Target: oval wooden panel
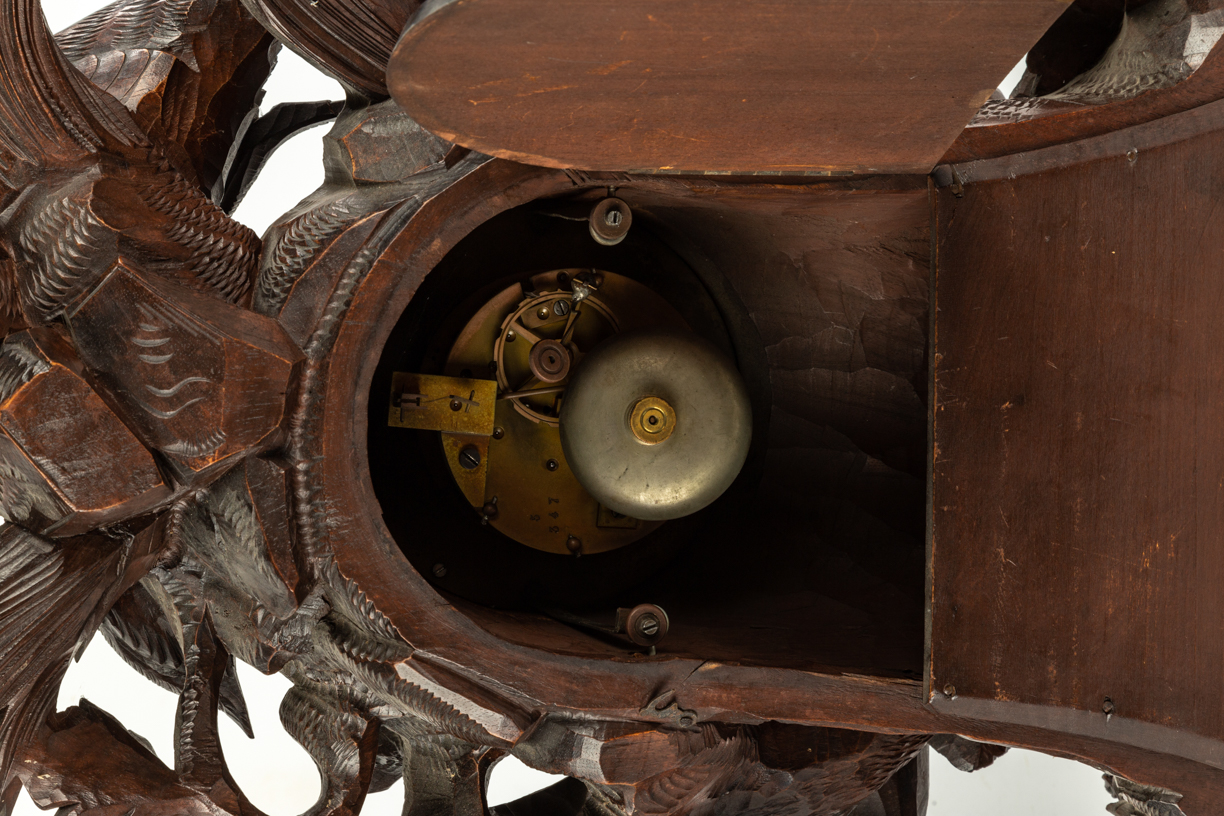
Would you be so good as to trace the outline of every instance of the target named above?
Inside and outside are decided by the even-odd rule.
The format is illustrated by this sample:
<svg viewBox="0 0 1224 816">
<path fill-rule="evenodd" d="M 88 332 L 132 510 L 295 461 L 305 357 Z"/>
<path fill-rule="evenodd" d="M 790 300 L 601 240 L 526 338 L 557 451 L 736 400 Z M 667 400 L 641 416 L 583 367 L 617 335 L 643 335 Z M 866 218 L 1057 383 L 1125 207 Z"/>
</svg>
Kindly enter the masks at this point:
<svg viewBox="0 0 1224 816">
<path fill-rule="evenodd" d="M 445 0 L 428 6 L 402 37 L 389 63 L 388 83 L 395 99 L 425 127 L 464 146 L 504 158 L 561 168 L 798 174 L 857 173 L 927 173 L 1005 76 L 1066 7 L 1066 0 L 768 0 L 607 0 Z"/>
</svg>

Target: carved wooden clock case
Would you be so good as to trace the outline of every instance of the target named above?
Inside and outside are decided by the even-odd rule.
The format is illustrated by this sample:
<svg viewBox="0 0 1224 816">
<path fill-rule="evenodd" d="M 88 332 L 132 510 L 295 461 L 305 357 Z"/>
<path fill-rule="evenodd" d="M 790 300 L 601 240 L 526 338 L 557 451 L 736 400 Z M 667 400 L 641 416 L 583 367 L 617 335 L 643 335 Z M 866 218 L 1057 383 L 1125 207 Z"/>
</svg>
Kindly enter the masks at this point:
<svg viewBox="0 0 1224 816">
<path fill-rule="evenodd" d="M 1223 11 L 1215 0 L 658 1 L 448 0 L 120 0 L 53 37 L 35 0 L 1 0 L 0 18 L 0 510 L 0 764 L 6 810 L 22 785 L 40 806 L 68 814 L 258 814 L 227 772 L 216 731 L 219 711 L 251 729 L 234 661 L 292 679 L 280 718 L 317 763 L 324 785 L 312 814 L 347 814 L 402 776 L 406 815 L 607 816 L 636 813 L 906 816 L 925 812 L 928 749 L 975 771 L 1015 744 L 1100 766 L 1120 814 L 1216 814 L 1224 789 L 1224 547 L 1224 367 L 1221 356 Z M 70 660 L 99 632 L 135 669 L 179 696 L 173 769 L 114 718 L 88 702 L 55 712 L 56 693 Z M 275 147 L 303 128 L 326 121 L 325 183 L 258 237 L 229 217 Z M 260 108 L 261 88 L 282 45 L 341 80 L 348 99 Z M 567 780 L 492 810 L 483 800 L 487 772 L 506 755 Z M 1026 52 L 1028 69 L 1011 99 L 993 89 Z"/>
</svg>

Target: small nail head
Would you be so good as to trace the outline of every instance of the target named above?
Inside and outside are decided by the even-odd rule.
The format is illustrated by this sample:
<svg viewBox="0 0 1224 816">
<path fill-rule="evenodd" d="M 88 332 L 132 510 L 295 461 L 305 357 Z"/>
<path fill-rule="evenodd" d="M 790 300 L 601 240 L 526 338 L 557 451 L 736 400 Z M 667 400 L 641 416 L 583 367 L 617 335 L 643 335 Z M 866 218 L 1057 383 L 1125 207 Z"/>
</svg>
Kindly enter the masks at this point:
<svg viewBox="0 0 1224 816">
<path fill-rule="evenodd" d="M 1111 698 L 1106 697 L 1104 700 L 1102 706 L 1102 711 L 1107 715 L 1112 715 L 1115 710 L 1115 705 Z"/>
<path fill-rule="evenodd" d="M 546 469 L 551 472 L 557 471 L 559 467 L 559 462 L 555 459 L 549 459 L 545 464 Z"/>
<path fill-rule="evenodd" d="M 949 683 L 944 686 L 943 691 L 944 695 L 949 698 L 955 698 L 957 693 L 956 688 L 953 684 Z"/>
</svg>

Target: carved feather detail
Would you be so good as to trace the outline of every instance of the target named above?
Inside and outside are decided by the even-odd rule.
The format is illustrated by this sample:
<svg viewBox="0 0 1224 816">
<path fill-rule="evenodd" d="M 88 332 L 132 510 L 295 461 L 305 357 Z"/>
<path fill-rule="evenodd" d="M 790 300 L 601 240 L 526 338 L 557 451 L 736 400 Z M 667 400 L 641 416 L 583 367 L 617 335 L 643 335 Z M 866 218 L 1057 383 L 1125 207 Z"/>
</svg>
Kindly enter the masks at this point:
<svg viewBox="0 0 1224 816">
<path fill-rule="evenodd" d="M 103 273 L 98 262 L 115 253 L 116 241 L 114 234 L 91 210 L 85 185 L 79 185 L 77 189 L 48 197 L 32 212 L 20 231 L 17 242 L 21 264 L 20 293 L 28 317 L 45 324 L 60 316 L 70 301 L 84 294 Z"/>
<path fill-rule="evenodd" d="M 36 353 L 22 342 L 14 342 L 10 340 L 0 346 L 0 403 L 6 402 L 24 385 L 40 374 L 47 372 L 51 367 L 44 357 Z"/>
<path fill-rule="evenodd" d="M 289 223 L 282 233 L 272 238 L 266 254 L 267 260 L 260 271 L 252 308 L 261 314 L 274 315 L 280 310 L 294 285 L 309 265 L 315 261 L 321 248 L 343 230 L 351 225 L 354 213 L 349 196 L 345 195 L 306 212 Z"/>
<path fill-rule="evenodd" d="M 47 28 L 38 0 L 5 0 L 0 6 L 0 114 L 7 126 L 0 130 L 0 182 L 12 188 L 20 187 L 19 166 L 35 169 L 69 164 L 107 149 L 123 152 L 124 148 L 147 146 L 148 141 L 115 100 L 92 91 L 88 81 L 65 59 Z"/>
<path fill-rule="evenodd" d="M 156 50 L 168 52 L 195 68 L 196 62 L 189 43 L 183 36 L 189 29 L 189 14 L 196 0 L 118 0 L 86 17 L 56 35 L 56 39 L 68 60 L 77 63 L 102 46 L 121 53 L 138 50 Z"/>
<path fill-rule="evenodd" d="M 182 692 L 186 672 L 183 652 L 173 627 L 145 586 L 138 584 L 120 598 L 104 619 L 101 630 L 106 640 L 121 658 L 143 676 L 159 686 L 176 694 Z M 249 736 L 253 736 L 248 710 L 232 660 L 222 680 L 219 702 L 221 708 Z"/>
<path fill-rule="evenodd" d="M 184 283 L 204 291 L 210 291 L 230 303 L 244 303 L 248 301 L 259 263 L 260 241 L 251 230 L 230 217 L 181 175 L 164 173 L 146 184 L 141 191 L 142 202 L 152 211 L 165 219 L 165 238 L 187 250 L 186 263 L 164 266 L 156 271 L 182 278 Z"/>
<path fill-rule="evenodd" d="M 379 611 L 374 603 L 355 581 L 343 575 L 333 559 L 329 563 L 325 573 L 332 591 L 328 596 L 334 610 L 343 614 L 353 622 L 361 626 L 377 637 L 403 643 L 403 639 L 389 619 Z"/>
<path fill-rule="evenodd" d="M 0 529 L 0 629 L 6 636 L 0 640 L 0 708 L 8 709 L 0 725 L 0 782 L 7 786 L 14 756 L 38 728 L 54 704 L 58 687 L 73 655 L 100 620 L 99 605 L 111 603 L 106 594 L 116 586 L 116 572 L 123 559 L 124 543 L 96 536 L 50 541 L 9 524 Z"/>
</svg>

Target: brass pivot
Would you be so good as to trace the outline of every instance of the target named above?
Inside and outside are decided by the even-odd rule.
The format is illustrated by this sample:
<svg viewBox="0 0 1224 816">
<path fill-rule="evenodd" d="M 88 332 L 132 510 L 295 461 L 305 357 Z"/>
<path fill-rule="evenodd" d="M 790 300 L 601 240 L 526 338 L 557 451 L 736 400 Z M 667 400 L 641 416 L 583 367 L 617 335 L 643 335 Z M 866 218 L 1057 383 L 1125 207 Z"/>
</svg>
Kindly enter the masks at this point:
<svg viewBox="0 0 1224 816">
<path fill-rule="evenodd" d="M 657 397 L 648 396 L 641 399 L 634 405 L 629 420 L 630 429 L 639 442 L 649 445 L 661 443 L 670 437 L 675 429 L 676 421 L 675 411 L 667 401 Z"/>
</svg>

